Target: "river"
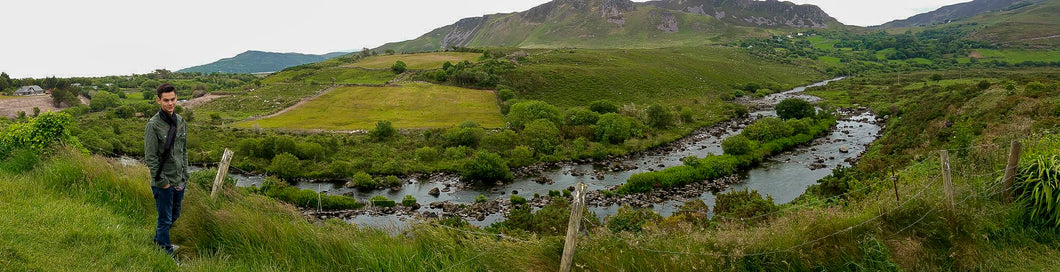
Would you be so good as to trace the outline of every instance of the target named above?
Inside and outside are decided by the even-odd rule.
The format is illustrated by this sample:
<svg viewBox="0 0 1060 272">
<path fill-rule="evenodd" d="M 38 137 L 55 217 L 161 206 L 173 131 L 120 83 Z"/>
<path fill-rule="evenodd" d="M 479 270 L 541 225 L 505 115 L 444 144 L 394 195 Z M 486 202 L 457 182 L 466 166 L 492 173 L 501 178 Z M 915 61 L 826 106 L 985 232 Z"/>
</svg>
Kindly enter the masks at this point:
<svg viewBox="0 0 1060 272">
<path fill-rule="evenodd" d="M 472 225 L 485 226 L 503 219 L 509 197 L 515 194 L 531 200 L 536 193 L 546 197 L 551 190 L 564 190 L 580 182 L 587 184 L 590 192 L 606 190 L 622 184 L 633 174 L 658 170 L 683 164 L 680 159 L 689 156 L 703 157 L 722 153 L 720 143 L 725 137 L 739 133 L 744 125 L 757 118 L 777 115 L 771 107 L 783 99 L 795 97 L 814 102 L 820 98 L 801 93 L 808 87 L 820 86 L 843 78 L 837 78 L 756 99 L 742 97 L 740 102 L 748 105 L 753 111 L 749 117 L 732 120 L 697 130 L 690 135 L 667 145 L 621 158 L 592 163 L 568 162 L 530 171 L 531 175 L 523 175 L 508 183 L 485 186 L 465 186 L 456 175 L 426 175 L 406 178 L 400 188 L 365 191 L 346 187 L 341 183 L 319 182 L 298 182 L 294 186 L 328 194 L 346 194 L 364 202 L 372 196 L 382 195 L 399 202 L 406 195 L 413 195 L 423 207 L 414 211 L 395 209 L 322 213 L 315 216 L 340 217 L 353 224 L 391 229 L 401 229 L 417 214 L 443 214 L 442 204 L 454 205 L 474 203 L 477 196 L 484 195 L 496 206 L 492 210 L 475 214 L 462 214 Z M 815 140 L 810 144 L 772 157 L 754 169 L 739 174 L 739 181 L 721 191 L 751 189 L 770 196 L 777 204 L 790 202 L 838 166 L 850 166 L 879 135 L 881 129 L 875 116 L 870 111 L 845 109 L 838 112 L 840 117 L 835 128 L 826 135 Z M 650 207 L 664 217 L 671 215 L 689 197 L 667 197 L 636 205 Z M 606 216 L 615 213 L 622 204 L 601 204 L 588 201 L 589 209 L 602 219 Z M 264 179 L 260 176 L 233 175 L 239 186 L 257 186 Z M 710 206 L 714 205 L 714 192 L 702 191 L 697 196 Z M 439 188 L 439 195 L 433 196 L 428 193 L 435 188 Z"/>
</svg>

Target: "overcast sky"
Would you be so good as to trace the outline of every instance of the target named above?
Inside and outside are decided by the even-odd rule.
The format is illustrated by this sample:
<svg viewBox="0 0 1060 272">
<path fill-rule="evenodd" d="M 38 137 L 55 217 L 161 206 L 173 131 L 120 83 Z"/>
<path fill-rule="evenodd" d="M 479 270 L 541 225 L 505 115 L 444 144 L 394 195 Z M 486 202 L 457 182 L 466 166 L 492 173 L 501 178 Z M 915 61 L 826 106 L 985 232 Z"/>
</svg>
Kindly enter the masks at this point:
<svg viewBox="0 0 1060 272">
<path fill-rule="evenodd" d="M 487 14 L 523 11 L 549 0 L 399 0 L 339 1 L 304 0 L 294 1 L 261 0 L 257 1 L 217 0 L 154 1 L 134 0 L 14 0 L 4 1 L 0 24 L 0 70 L 15 78 L 56 76 L 61 77 L 142 74 L 158 69 L 176 70 L 208 63 L 249 50 L 319 54 L 380 46 L 385 43 L 413 39 L 433 29 L 454 23 L 459 19 Z M 969 0 L 792 0 L 799 4 L 815 4 L 844 24 L 867 26 L 905 18 L 943 6 Z"/>
</svg>

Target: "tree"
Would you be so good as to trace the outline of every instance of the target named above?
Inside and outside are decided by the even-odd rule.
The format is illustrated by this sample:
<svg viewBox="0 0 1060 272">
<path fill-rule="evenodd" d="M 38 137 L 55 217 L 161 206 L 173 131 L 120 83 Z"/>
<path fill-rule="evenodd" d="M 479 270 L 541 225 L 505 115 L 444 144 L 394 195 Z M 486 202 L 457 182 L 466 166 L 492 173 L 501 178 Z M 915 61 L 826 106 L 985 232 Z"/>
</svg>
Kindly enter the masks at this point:
<svg viewBox="0 0 1060 272">
<path fill-rule="evenodd" d="M 724 154 L 727 154 L 737 156 L 750 153 L 752 150 L 752 142 L 746 137 L 742 135 L 737 134 L 727 138 L 722 141 L 722 146 Z"/>
<path fill-rule="evenodd" d="M 143 90 L 145 91 L 142 91 L 142 98 L 145 100 L 153 101 L 156 97 L 156 91 L 147 90 Z"/>
<path fill-rule="evenodd" d="M 400 74 L 405 72 L 407 68 L 407 66 L 405 62 L 398 60 L 400 61 L 397 61 L 391 66 L 391 70 L 396 74 Z"/>
<path fill-rule="evenodd" d="M 673 124 L 673 119 L 672 115 L 665 107 L 657 105 L 652 105 L 647 108 L 648 121 L 648 125 L 654 128 L 665 129 Z"/>
<path fill-rule="evenodd" d="M 590 110 L 601 114 L 612 113 L 617 113 L 619 109 L 617 105 L 607 100 L 598 100 L 590 103 Z"/>
<path fill-rule="evenodd" d="M 552 154 L 559 143 L 560 138 L 558 128 L 550 121 L 543 119 L 538 119 L 527 124 L 522 134 L 525 142 L 536 151 L 543 154 Z"/>
<path fill-rule="evenodd" d="M 99 92 L 95 94 L 90 102 L 90 110 L 99 112 L 108 108 L 119 106 L 121 102 L 119 97 L 111 93 L 107 92 Z"/>
<path fill-rule="evenodd" d="M 369 132 L 369 136 L 376 141 L 384 141 L 388 140 L 392 138 L 397 134 L 397 130 L 393 126 L 390 121 L 386 120 L 381 120 L 383 121 L 378 121 L 374 129 Z"/>
<path fill-rule="evenodd" d="M 509 110 L 507 118 L 512 127 L 520 131 L 525 125 L 534 120 L 541 119 L 545 119 L 550 121 L 554 124 L 558 123 L 562 123 L 562 116 L 558 108 L 545 102 L 533 100 L 531 101 L 520 102 L 512 105 Z"/>
<path fill-rule="evenodd" d="M 479 151 L 474 157 L 466 161 L 463 166 L 462 177 L 467 180 L 480 181 L 486 182 L 493 181 L 505 181 L 512 180 L 514 177 L 503 158 L 494 153 L 485 151 Z"/>
<path fill-rule="evenodd" d="M 632 124 L 630 120 L 616 113 L 607 113 L 600 117 L 596 125 L 596 134 L 599 141 L 602 142 L 614 144 L 618 144 L 623 142 L 631 137 Z"/>
<path fill-rule="evenodd" d="M 301 172 L 300 160 L 295 156 L 289 153 L 284 152 L 276 155 L 273 159 L 268 169 L 274 174 L 283 178 L 293 178 L 298 176 Z"/>
<path fill-rule="evenodd" d="M 816 115 L 816 111 L 813 104 L 804 100 L 796 98 L 789 98 L 782 101 L 775 106 L 776 111 L 778 116 L 783 119 L 799 119 L 808 117 L 812 117 Z"/>
</svg>

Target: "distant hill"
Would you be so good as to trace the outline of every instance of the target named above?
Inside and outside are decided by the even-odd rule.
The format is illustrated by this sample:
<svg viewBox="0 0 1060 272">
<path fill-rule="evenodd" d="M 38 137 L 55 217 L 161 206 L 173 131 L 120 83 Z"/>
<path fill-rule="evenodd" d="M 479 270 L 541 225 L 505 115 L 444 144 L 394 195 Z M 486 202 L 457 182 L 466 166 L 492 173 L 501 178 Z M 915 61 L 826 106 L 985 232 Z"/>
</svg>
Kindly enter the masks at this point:
<svg viewBox="0 0 1060 272">
<path fill-rule="evenodd" d="M 1042 2 L 1045 0 L 976 0 L 974 1 L 955 4 L 942 7 L 933 11 L 920 14 L 905 19 L 892 21 L 879 26 L 885 28 L 905 27 L 928 26 L 947 23 L 956 20 L 967 18 L 989 12 L 1017 9 L 1017 8 Z"/>
<path fill-rule="evenodd" d="M 436 29 L 413 40 L 391 43 L 381 46 L 377 50 L 391 49 L 400 52 L 436 51 L 454 47 L 503 47 L 548 48 L 574 47 L 585 48 L 651 48 L 725 43 L 749 37 L 765 37 L 778 32 L 789 32 L 795 29 L 824 29 L 844 26 L 814 5 L 796 5 L 789 2 L 741 0 L 667 0 L 638 3 L 627 0 L 555 0 L 522 12 L 490 15 L 462 19 L 454 24 Z"/>
<path fill-rule="evenodd" d="M 970 40 L 983 41 L 1001 47 L 1036 48 L 1060 48 L 1060 0 L 1048 0 L 1044 1 L 1036 0 L 1031 1 L 1023 0 L 998 10 L 988 11 L 972 16 L 917 28 L 913 31 L 928 30 L 950 32 L 957 31 Z M 892 33 L 906 31 L 902 29 L 890 29 Z M 984 0 L 979 0 L 965 4 L 971 5 Z M 937 10 L 926 14 L 939 12 Z M 896 25 L 892 21 L 889 25 Z"/>
<path fill-rule="evenodd" d="M 348 52 L 336 52 L 320 55 L 293 53 L 280 53 L 257 51 L 247 51 L 230 58 L 225 58 L 209 64 L 201 65 L 178 70 L 178 72 L 226 73 L 254 73 L 279 71 L 285 68 L 302 64 L 318 62 L 346 54 Z"/>
</svg>

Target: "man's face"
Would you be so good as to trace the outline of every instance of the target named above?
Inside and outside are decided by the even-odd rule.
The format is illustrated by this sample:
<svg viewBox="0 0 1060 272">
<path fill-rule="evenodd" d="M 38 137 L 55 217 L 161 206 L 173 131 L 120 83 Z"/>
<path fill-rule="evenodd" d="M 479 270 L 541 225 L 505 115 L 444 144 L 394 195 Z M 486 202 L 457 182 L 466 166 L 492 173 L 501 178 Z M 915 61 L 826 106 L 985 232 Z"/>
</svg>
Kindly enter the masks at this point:
<svg viewBox="0 0 1060 272">
<path fill-rule="evenodd" d="M 176 92 L 165 92 L 167 93 L 162 93 L 161 97 L 156 97 L 156 101 L 166 113 L 172 115 L 174 112 L 177 100 Z"/>
</svg>

